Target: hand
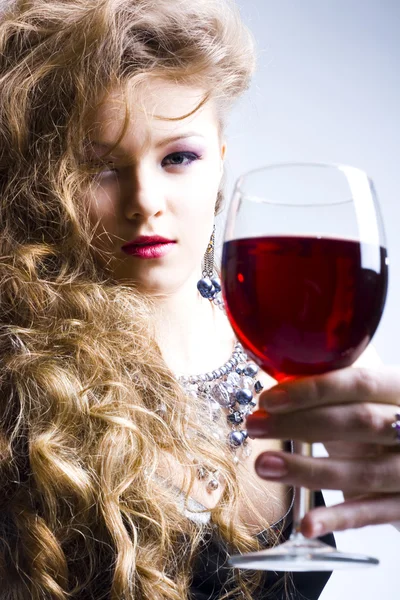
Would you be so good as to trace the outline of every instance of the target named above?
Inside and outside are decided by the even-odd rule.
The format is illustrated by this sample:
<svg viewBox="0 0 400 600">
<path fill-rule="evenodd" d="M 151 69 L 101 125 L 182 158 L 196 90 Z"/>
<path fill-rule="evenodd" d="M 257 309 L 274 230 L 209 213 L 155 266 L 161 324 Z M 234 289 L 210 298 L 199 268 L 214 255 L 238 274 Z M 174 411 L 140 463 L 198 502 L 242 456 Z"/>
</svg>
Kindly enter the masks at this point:
<svg viewBox="0 0 400 600">
<path fill-rule="evenodd" d="M 250 437 L 299 440 L 310 443 L 323 442 L 328 451 L 330 458 L 308 458 L 283 452 L 264 452 L 256 460 L 255 468 L 260 477 L 310 489 L 338 489 L 344 492 L 345 502 L 336 506 L 315 508 L 302 521 L 302 533 L 308 537 L 315 537 L 330 532 L 374 524 L 391 523 L 400 520 L 400 433 L 392 426 L 400 412 L 400 370 L 385 368 L 376 371 L 359 368 L 348 368 L 313 377 L 306 377 L 280 384 L 261 394 L 259 401 L 259 410 L 247 418 L 247 429 Z"/>
</svg>

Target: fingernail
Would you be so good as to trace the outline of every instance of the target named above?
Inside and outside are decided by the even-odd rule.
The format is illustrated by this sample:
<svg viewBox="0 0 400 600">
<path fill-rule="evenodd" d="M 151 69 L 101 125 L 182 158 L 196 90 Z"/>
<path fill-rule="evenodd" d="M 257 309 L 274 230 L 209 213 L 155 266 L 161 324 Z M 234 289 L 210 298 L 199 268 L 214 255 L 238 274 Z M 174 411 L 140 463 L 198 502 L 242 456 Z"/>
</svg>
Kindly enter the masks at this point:
<svg viewBox="0 0 400 600">
<path fill-rule="evenodd" d="M 291 400 L 289 395 L 287 391 L 279 389 L 275 390 L 272 390 L 265 392 L 262 398 L 262 405 L 269 410 L 274 411 L 279 411 L 279 410 L 287 407 L 291 404 Z"/>
<path fill-rule="evenodd" d="M 260 458 L 257 464 L 257 470 L 258 474 L 264 477 L 276 478 L 285 476 L 288 472 L 287 466 L 285 461 L 281 457 L 275 456 L 265 456 Z"/>
</svg>

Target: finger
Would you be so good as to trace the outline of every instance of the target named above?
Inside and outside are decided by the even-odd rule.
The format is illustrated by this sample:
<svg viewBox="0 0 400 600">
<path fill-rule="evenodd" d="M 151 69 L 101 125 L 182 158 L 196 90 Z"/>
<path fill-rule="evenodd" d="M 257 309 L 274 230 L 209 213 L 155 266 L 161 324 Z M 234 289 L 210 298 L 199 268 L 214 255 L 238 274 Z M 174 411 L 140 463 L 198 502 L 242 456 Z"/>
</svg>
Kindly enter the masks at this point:
<svg viewBox="0 0 400 600">
<path fill-rule="evenodd" d="M 378 444 L 400 448 L 398 432 L 394 426 L 396 422 L 396 414 L 393 410 L 393 405 L 385 405 L 374 403 L 359 403 L 357 404 L 332 406 L 323 408 L 314 408 L 307 411 L 299 411 L 282 414 L 269 414 L 264 411 L 257 411 L 248 417 L 246 421 L 246 427 L 250 437 L 277 439 L 286 439 L 299 440 L 311 443 L 318 442 L 334 442 L 339 440 L 353 443 Z"/>
<path fill-rule="evenodd" d="M 396 407 L 400 406 L 400 369 L 391 367 L 383 367 L 377 371 L 363 368 L 347 368 L 312 377 L 305 377 L 280 384 L 262 393 L 259 399 L 259 407 L 269 412 L 286 412 L 307 409 L 311 407 L 350 403 L 366 402 L 392 404 Z"/>
<path fill-rule="evenodd" d="M 339 531 L 373 525 L 393 523 L 400 520 L 400 494 L 393 494 L 386 496 L 377 496 L 366 498 L 360 498 L 352 500 L 330 507 L 319 507 L 312 510 L 305 516 L 301 524 L 301 532 L 307 537 L 317 537 L 333 531 Z"/>
<path fill-rule="evenodd" d="M 347 459 L 313 458 L 282 452 L 264 452 L 257 457 L 255 464 L 255 470 L 261 478 L 289 484 L 297 487 L 301 486 L 313 490 L 326 489 L 341 490 L 346 494 L 357 496 L 363 494 L 386 493 L 400 493 L 400 454 L 391 454 L 365 459 Z"/>
</svg>

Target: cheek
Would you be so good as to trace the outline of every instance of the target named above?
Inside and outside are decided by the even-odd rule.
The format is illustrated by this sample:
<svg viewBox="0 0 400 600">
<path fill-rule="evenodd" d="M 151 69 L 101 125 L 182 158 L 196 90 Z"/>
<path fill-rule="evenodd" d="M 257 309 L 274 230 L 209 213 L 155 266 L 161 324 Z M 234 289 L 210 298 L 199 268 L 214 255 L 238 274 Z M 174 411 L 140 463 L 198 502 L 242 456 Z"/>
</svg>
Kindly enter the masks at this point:
<svg viewBox="0 0 400 600">
<path fill-rule="evenodd" d="M 182 209 L 187 211 L 200 218 L 204 216 L 214 215 L 216 201 L 221 179 L 221 172 L 217 169 L 214 161 L 210 164 L 205 163 L 195 171 L 188 175 L 186 184 L 184 194 L 179 194 L 182 204 Z"/>
<path fill-rule="evenodd" d="M 214 178 L 207 179 L 205 175 L 202 180 L 198 181 L 196 186 L 192 183 L 186 196 L 181 199 L 181 203 L 175 207 L 175 213 L 176 217 L 179 222 L 180 239 L 184 242 L 185 254 L 190 261 L 199 264 L 206 249 L 210 239 L 212 232 L 215 215 L 215 207 L 216 199 L 219 187 L 219 182 Z"/>
<path fill-rule="evenodd" d="M 211 229 L 215 214 L 215 207 L 218 190 L 218 186 L 203 181 L 196 186 L 191 184 L 190 188 L 175 206 L 175 214 L 177 218 L 187 230 L 190 230 L 195 238 L 204 237 L 204 231 L 208 232 Z"/>
</svg>

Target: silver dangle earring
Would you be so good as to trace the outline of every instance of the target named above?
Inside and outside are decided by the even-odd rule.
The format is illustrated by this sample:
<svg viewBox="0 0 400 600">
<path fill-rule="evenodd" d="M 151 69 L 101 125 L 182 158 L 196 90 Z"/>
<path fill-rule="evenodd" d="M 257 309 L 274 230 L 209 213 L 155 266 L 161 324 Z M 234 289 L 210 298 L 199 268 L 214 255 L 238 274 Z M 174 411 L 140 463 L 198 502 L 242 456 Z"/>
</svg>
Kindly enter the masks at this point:
<svg viewBox="0 0 400 600">
<path fill-rule="evenodd" d="M 204 255 L 203 262 L 202 279 L 199 280 L 197 284 L 197 288 L 203 298 L 208 299 L 218 306 L 223 307 L 223 301 L 221 297 L 221 284 L 219 279 L 215 272 L 214 254 L 215 244 L 215 226 L 214 224 L 212 234 L 206 251 Z"/>
</svg>

